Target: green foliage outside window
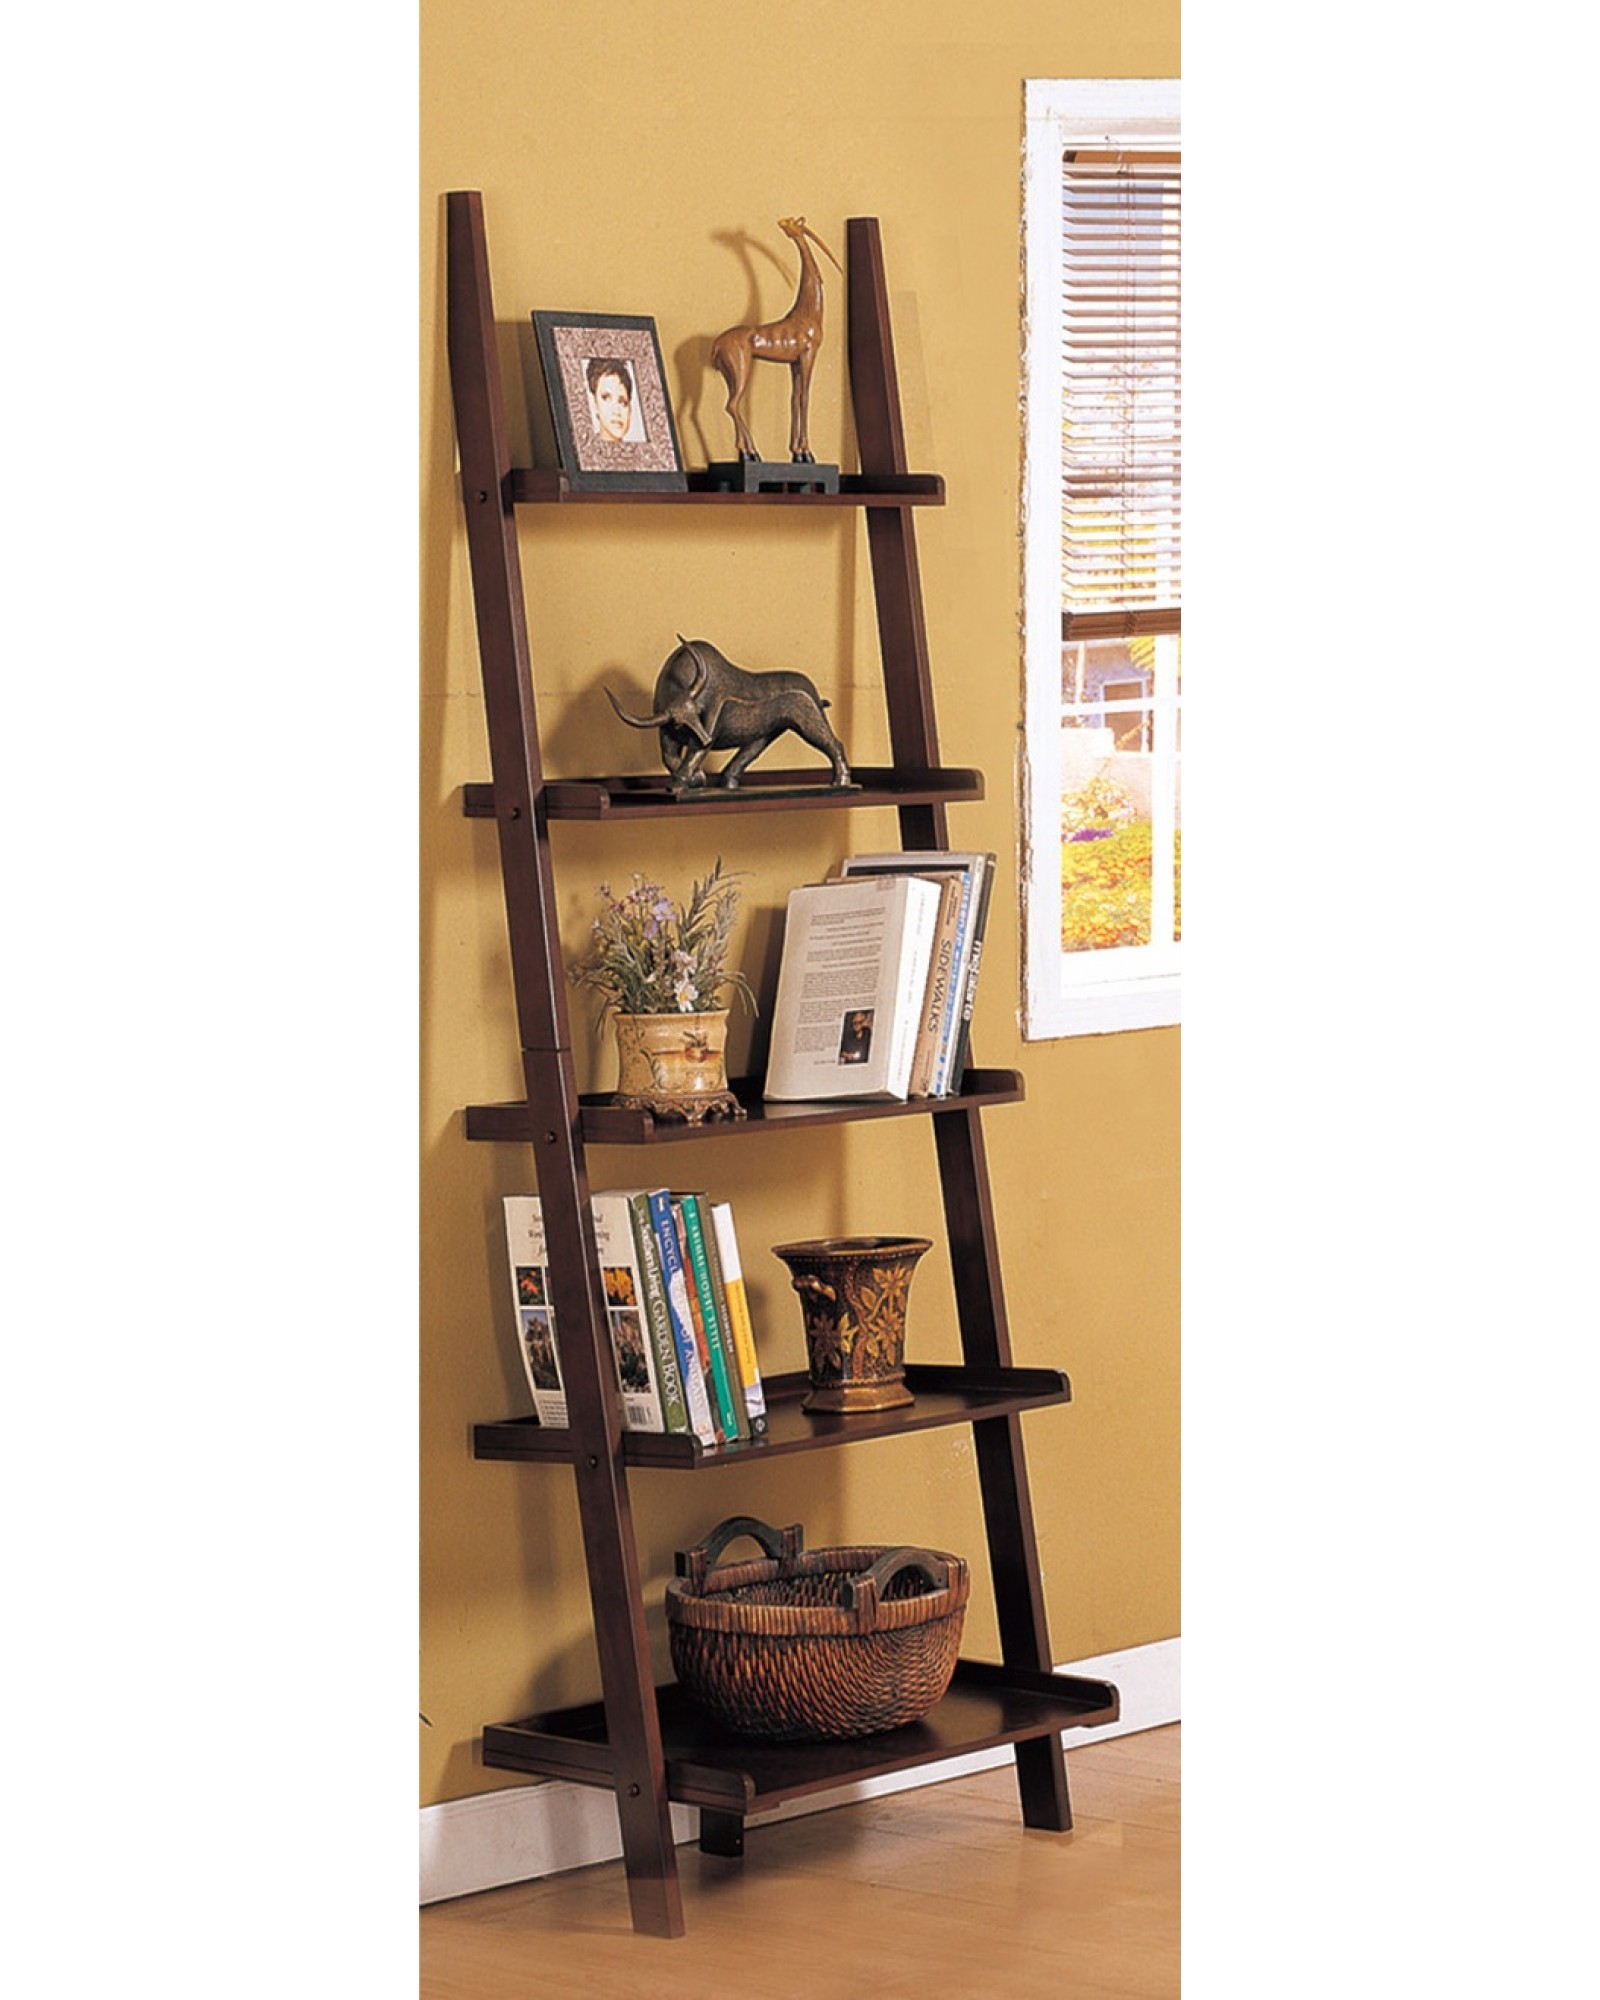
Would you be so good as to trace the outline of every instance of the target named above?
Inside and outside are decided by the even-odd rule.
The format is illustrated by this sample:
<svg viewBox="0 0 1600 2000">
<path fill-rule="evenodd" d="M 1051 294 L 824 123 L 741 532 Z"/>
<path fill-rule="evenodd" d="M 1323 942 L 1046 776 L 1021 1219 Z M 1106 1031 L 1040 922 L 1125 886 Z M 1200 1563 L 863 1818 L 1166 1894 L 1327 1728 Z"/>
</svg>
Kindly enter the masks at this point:
<svg viewBox="0 0 1600 2000">
<path fill-rule="evenodd" d="M 1150 943 L 1152 831 L 1149 822 L 1136 819 L 1134 803 L 1125 789 L 1103 772 L 1064 797 L 1062 824 L 1062 950 L 1074 952 Z M 1175 937 L 1181 937 L 1181 832 L 1175 835 L 1174 875 Z"/>
</svg>

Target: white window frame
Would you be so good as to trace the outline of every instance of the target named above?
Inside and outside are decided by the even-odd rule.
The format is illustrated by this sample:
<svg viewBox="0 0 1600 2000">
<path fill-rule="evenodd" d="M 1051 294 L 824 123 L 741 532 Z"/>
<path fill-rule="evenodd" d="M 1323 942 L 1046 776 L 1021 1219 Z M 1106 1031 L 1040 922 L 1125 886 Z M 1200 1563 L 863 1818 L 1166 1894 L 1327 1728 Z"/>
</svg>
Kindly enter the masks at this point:
<svg viewBox="0 0 1600 2000">
<path fill-rule="evenodd" d="M 1169 151 L 1181 147 L 1179 81 L 1175 79 L 1034 79 L 1025 84 L 1024 195 L 1025 332 L 1024 347 L 1025 462 L 1023 492 L 1025 700 L 1022 779 L 1023 813 L 1019 876 L 1023 892 L 1023 1036 L 1032 1040 L 1177 1024 L 1181 1015 L 1176 945 L 1142 960 L 1153 968 L 1143 976 L 1127 976 L 1124 952 L 1064 954 L 1061 948 L 1061 531 L 1060 368 L 1062 300 L 1061 160 L 1068 147 L 1125 147 Z M 1170 746 L 1177 738 L 1170 725 L 1159 732 Z"/>
</svg>

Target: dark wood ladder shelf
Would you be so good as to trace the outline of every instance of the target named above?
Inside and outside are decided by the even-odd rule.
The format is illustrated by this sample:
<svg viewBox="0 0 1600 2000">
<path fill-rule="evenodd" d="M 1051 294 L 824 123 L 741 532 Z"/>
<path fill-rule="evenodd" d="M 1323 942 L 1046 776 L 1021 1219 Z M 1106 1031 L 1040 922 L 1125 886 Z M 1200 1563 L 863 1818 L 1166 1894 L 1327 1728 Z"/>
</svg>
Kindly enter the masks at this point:
<svg viewBox="0 0 1600 2000">
<path fill-rule="evenodd" d="M 686 492 L 574 491 L 560 471 L 511 465 L 481 195 L 459 191 L 446 196 L 449 361 L 489 743 L 490 781 L 462 787 L 462 812 L 495 823 L 526 1097 L 465 1111 L 466 1137 L 530 1146 L 543 1214 L 571 1429 L 558 1432 L 521 1419 L 475 1425 L 470 1443 L 478 1459 L 564 1464 L 576 1487 L 599 1663 L 599 1702 L 483 1731 L 486 1766 L 608 1787 L 616 1798 L 633 1924 L 640 1933 L 676 1937 L 685 1931 L 670 1805 L 699 1806 L 703 1845 L 722 1855 L 741 1852 L 744 1816 L 790 1799 L 1004 1745 L 1012 1748 L 1023 1823 L 1060 1832 L 1072 1827 L 1062 1731 L 1116 1719 L 1114 1687 L 1053 1672 L 1021 1426 L 1024 1416 L 1071 1400 L 1065 1374 L 1013 1364 L 989 1186 L 982 1113 L 1024 1097 L 1016 1071 L 969 1066 L 956 1096 L 911 1102 L 764 1104 L 756 1077 L 735 1086 L 748 1117 L 689 1127 L 626 1111 L 577 1089 L 549 826 L 561 820 L 619 822 L 702 815 L 877 809 L 894 812 L 905 851 L 949 848 L 947 807 L 983 798 L 981 774 L 941 763 L 913 524 L 918 508 L 944 505 L 944 480 L 908 470 L 879 227 L 872 217 L 847 221 L 847 361 L 860 471 L 841 475 L 839 493 L 720 491 L 711 472 L 690 472 Z M 808 1418 L 802 1376 L 770 1379 L 771 1431 L 763 1443 L 707 1450 L 689 1438 L 623 1431 L 589 1202 L 589 1146 L 676 1144 L 888 1118 L 923 1119 L 937 1159 L 962 1361 L 908 1369 L 914 1403 L 876 1416 Z M 575 505 L 818 509 L 857 510 L 866 526 L 891 758 L 837 791 L 821 769 L 753 771 L 739 791 L 672 796 L 660 776 L 547 777 L 543 769 L 515 509 Z M 919 1723 L 851 1743 L 772 1746 L 727 1736 L 672 1687 L 656 1688 L 629 1483 L 632 1473 L 701 1470 L 893 1438 L 948 1424 L 971 1429 L 1002 1664 L 961 1661 L 949 1694 Z"/>
</svg>

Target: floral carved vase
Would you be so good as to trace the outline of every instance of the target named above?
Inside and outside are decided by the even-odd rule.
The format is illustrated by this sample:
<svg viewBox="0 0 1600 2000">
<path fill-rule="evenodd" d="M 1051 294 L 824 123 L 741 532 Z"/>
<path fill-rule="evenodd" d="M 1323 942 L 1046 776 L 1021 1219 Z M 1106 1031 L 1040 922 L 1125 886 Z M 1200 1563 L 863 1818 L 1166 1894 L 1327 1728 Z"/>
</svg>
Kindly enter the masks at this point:
<svg viewBox="0 0 1600 2000">
<path fill-rule="evenodd" d="M 788 1265 L 804 1318 L 811 1389 L 802 1407 L 813 1412 L 859 1412 L 891 1409 L 915 1400 L 904 1379 L 905 1322 L 909 1285 L 918 1260 L 933 1246 L 927 1238 L 881 1236 L 819 1240 L 774 1246 L 774 1253 Z"/>
<path fill-rule="evenodd" d="M 697 1124 L 709 1117 L 743 1118 L 747 1115 L 728 1085 L 725 1050 L 728 1010 L 691 1013 L 619 1014 L 614 1017 L 619 1066 L 615 1103 L 626 1108 L 647 1110 L 656 1115 Z"/>
</svg>

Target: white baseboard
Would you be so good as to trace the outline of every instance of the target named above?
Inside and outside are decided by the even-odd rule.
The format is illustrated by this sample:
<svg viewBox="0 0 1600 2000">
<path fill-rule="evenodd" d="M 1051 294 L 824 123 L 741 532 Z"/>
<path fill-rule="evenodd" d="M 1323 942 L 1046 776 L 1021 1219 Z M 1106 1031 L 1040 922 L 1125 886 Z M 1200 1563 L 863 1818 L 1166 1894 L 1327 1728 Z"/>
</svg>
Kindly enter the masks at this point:
<svg viewBox="0 0 1600 2000">
<path fill-rule="evenodd" d="M 622 1852 L 614 1801 L 606 1789 L 552 1780 L 482 1794 L 421 1809 L 421 1903 L 426 1904 L 615 1859 Z M 1062 1665 L 1057 1671 L 1110 1681 L 1120 1689 L 1121 1715 L 1116 1723 L 1064 1732 L 1066 1748 L 1170 1724 L 1180 1719 L 1180 1638 Z M 1006 1746 L 790 1802 L 747 1822 L 756 1827 L 962 1775 L 1008 1762 L 1012 1751 Z M 699 1838 L 698 1814 L 689 1808 L 672 1807 L 674 1835 L 680 1844 Z"/>
</svg>

